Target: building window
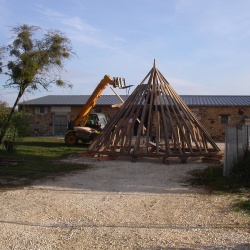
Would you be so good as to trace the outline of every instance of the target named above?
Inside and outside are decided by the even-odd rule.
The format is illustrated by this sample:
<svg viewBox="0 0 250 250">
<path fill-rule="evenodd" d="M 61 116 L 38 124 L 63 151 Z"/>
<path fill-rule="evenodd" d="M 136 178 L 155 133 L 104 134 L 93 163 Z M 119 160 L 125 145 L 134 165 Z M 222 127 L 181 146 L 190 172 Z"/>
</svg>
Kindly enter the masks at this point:
<svg viewBox="0 0 250 250">
<path fill-rule="evenodd" d="M 39 109 L 39 113 L 44 114 L 45 112 L 45 106 L 40 106 Z"/>
<path fill-rule="evenodd" d="M 221 117 L 221 124 L 228 124 L 229 122 L 229 115 L 223 115 L 219 116 Z"/>
<path fill-rule="evenodd" d="M 46 114 L 48 112 L 48 108 L 45 106 L 40 106 L 36 107 L 35 113 L 38 114 Z"/>
</svg>

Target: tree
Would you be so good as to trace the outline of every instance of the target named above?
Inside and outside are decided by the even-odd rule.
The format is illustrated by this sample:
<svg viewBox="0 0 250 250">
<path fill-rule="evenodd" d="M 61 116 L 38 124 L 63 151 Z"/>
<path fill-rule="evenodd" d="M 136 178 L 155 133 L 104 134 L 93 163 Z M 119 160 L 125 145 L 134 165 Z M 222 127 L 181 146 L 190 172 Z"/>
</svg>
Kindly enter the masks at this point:
<svg viewBox="0 0 250 250">
<path fill-rule="evenodd" d="M 70 83 L 61 79 L 60 73 L 64 66 L 64 61 L 74 55 L 72 49 L 71 42 L 61 31 L 53 30 L 43 31 L 40 27 L 36 26 L 21 25 L 16 27 L 11 27 L 11 32 L 14 34 L 12 43 L 6 46 L 0 47 L 0 73 L 8 76 L 4 87 L 14 88 L 18 89 L 18 92 L 16 100 L 10 112 L 6 121 L 2 127 L 0 133 L 0 145 L 4 137 L 9 126 L 15 110 L 21 98 L 25 92 L 38 90 L 42 88 L 46 90 L 54 84 L 60 87 L 73 87 Z M 6 59 L 7 63 L 3 64 Z"/>
</svg>

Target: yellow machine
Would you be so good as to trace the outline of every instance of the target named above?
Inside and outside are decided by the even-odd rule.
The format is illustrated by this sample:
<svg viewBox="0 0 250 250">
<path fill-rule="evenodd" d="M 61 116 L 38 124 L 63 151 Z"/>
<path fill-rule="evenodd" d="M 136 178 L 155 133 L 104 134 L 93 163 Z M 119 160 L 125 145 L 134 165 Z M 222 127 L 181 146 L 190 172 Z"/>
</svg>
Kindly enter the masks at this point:
<svg viewBox="0 0 250 250">
<path fill-rule="evenodd" d="M 115 87 L 123 88 L 127 88 L 125 84 L 125 78 L 116 77 L 112 79 L 109 75 L 105 75 L 96 88 L 82 109 L 77 116 L 74 121 L 70 121 L 68 124 L 68 129 L 65 134 L 65 142 L 68 146 L 72 146 L 77 144 L 79 140 L 86 144 L 90 144 L 95 136 L 98 135 L 107 123 L 107 120 L 104 114 L 100 113 L 89 113 L 95 105 L 101 94 L 106 87 L 109 84 Z"/>
</svg>

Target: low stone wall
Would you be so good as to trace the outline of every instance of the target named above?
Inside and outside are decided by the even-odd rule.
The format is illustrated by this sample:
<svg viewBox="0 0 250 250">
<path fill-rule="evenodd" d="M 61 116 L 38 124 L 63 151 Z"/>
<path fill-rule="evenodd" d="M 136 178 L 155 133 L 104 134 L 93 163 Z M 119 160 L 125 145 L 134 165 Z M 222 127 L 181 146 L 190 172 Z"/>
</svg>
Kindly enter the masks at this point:
<svg viewBox="0 0 250 250">
<path fill-rule="evenodd" d="M 198 118 L 199 120 L 214 140 L 219 141 L 224 141 L 225 139 L 225 129 L 227 124 L 223 124 L 221 121 L 221 116 L 224 115 L 228 116 L 229 121 L 229 125 L 235 125 L 236 123 L 245 124 L 247 119 L 250 118 L 250 107 L 228 106 L 230 107 L 224 106 L 207 106 L 205 107 L 195 107 L 195 114 Z M 191 107 L 192 111 L 193 107 Z"/>
<path fill-rule="evenodd" d="M 40 115 L 36 114 L 34 117 L 33 128 L 32 127 L 33 135 L 36 136 L 52 136 L 53 134 L 53 114 L 49 113 L 47 114 Z"/>
<path fill-rule="evenodd" d="M 246 106 L 228 106 L 191 106 L 189 107 L 194 114 L 207 131 L 215 141 L 225 141 L 225 128 L 227 124 L 223 124 L 221 121 L 221 115 L 228 116 L 230 125 L 234 125 L 237 123 L 246 124 L 247 118 L 249 121 L 250 115 L 250 107 Z M 51 112 L 49 107 L 47 110 L 49 111 L 45 114 L 35 114 L 35 106 L 33 111 L 30 111 L 34 114 L 34 118 L 33 129 L 34 135 L 54 135 L 54 129 L 53 125 L 55 113 Z M 113 108 L 109 106 L 96 105 L 93 111 L 103 113 L 107 116 L 108 119 L 112 118 L 118 110 L 118 108 Z M 80 111 L 82 107 L 78 106 L 71 106 L 71 113 L 65 114 L 66 118 L 73 120 L 77 115 Z"/>
</svg>

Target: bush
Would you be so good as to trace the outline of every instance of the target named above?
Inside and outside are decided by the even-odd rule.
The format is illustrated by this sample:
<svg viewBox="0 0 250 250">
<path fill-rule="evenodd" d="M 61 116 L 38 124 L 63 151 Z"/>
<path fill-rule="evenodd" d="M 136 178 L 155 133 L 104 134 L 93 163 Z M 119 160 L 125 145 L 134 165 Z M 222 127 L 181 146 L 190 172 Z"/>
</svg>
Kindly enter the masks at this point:
<svg viewBox="0 0 250 250">
<path fill-rule="evenodd" d="M 8 128 L 4 138 L 3 142 L 5 149 L 9 152 L 13 152 L 15 149 L 15 142 L 19 141 L 24 137 L 29 135 L 30 133 L 30 127 L 32 116 L 30 113 L 20 112 L 16 112 L 13 116 L 9 127 Z M 5 117 L 1 115 L 1 122 L 4 123 L 5 121 Z"/>
</svg>

